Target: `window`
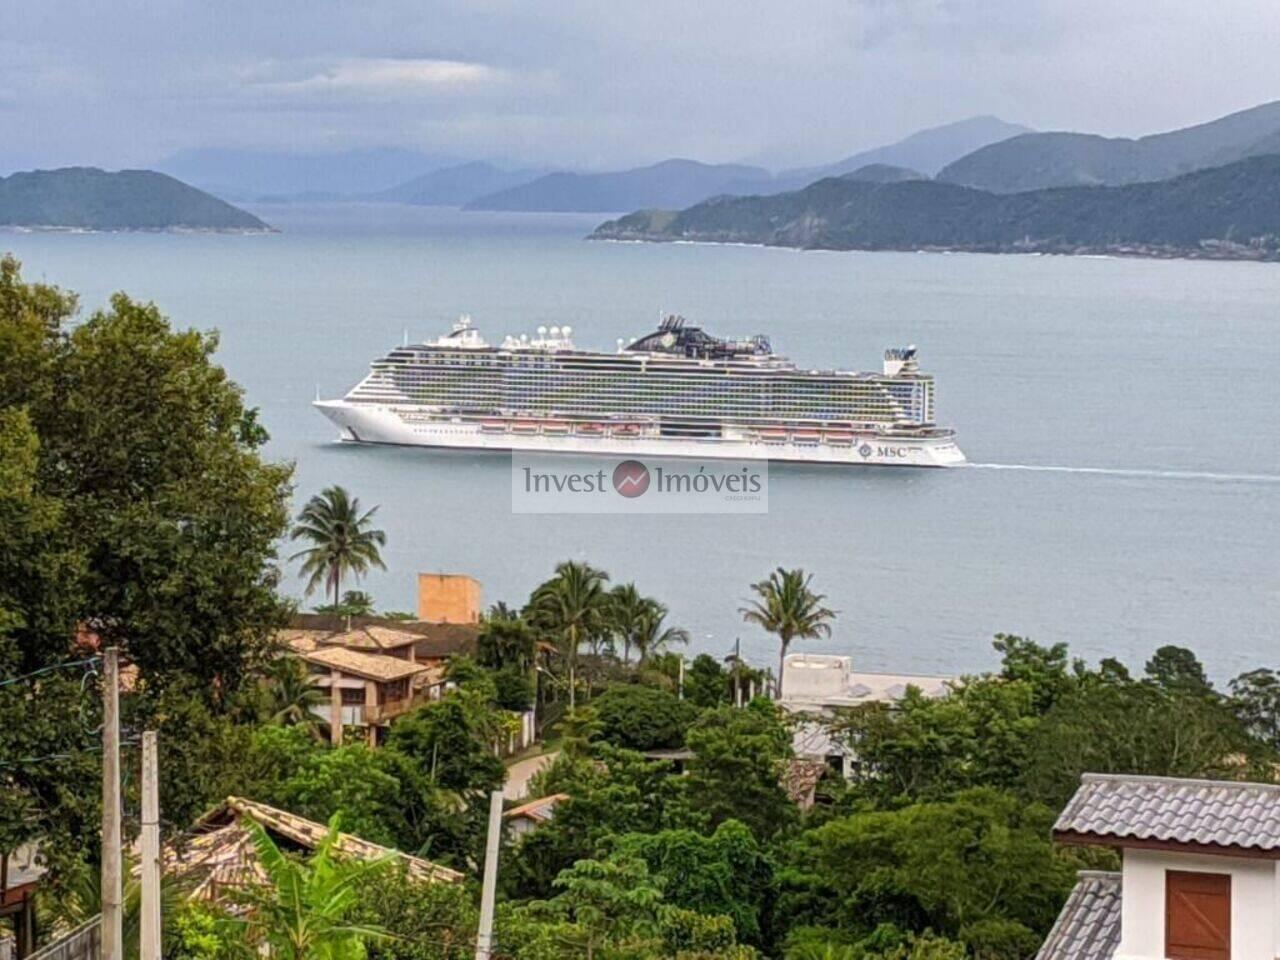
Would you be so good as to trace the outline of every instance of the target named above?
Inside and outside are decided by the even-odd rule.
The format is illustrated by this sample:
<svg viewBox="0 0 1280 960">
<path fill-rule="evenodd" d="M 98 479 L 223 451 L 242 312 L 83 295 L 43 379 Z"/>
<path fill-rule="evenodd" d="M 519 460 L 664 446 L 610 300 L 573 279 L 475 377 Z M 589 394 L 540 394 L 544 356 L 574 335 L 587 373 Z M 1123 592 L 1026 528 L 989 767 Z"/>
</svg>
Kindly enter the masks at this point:
<svg viewBox="0 0 1280 960">
<path fill-rule="evenodd" d="M 364 687 L 358 688 L 342 688 L 341 695 L 343 705 L 347 706 L 364 705 L 366 700 Z"/>
<path fill-rule="evenodd" d="M 1166 871 L 1166 935 L 1165 956 L 1171 960 L 1231 960 L 1231 879 L 1230 875 L 1175 871 Z"/>
</svg>

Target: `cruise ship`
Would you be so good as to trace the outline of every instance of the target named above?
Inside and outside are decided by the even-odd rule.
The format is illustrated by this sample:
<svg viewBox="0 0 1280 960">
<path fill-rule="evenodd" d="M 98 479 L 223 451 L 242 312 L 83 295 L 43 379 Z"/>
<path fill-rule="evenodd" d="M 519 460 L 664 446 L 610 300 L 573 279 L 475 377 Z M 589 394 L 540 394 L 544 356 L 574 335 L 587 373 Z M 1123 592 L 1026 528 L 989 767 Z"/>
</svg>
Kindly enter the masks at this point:
<svg viewBox="0 0 1280 960">
<path fill-rule="evenodd" d="M 966 462 L 952 431 L 934 423 L 934 378 L 919 371 L 915 346 L 886 350 L 881 372 L 802 369 L 773 351 L 766 336 L 722 340 L 677 316 L 666 316 L 654 332 L 604 353 L 575 347 L 570 326 L 539 327 L 535 336 L 508 336 L 498 345 L 489 344 L 465 315 L 443 336 L 425 343 L 401 345 L 372 363 L 370 373 L 341 400 L 316 400 L 315 406 L 341 429 L 341 439 L 354 442 L 549 453 L 716 458 L 827 463 L 946 467 Z"/>
</svg>

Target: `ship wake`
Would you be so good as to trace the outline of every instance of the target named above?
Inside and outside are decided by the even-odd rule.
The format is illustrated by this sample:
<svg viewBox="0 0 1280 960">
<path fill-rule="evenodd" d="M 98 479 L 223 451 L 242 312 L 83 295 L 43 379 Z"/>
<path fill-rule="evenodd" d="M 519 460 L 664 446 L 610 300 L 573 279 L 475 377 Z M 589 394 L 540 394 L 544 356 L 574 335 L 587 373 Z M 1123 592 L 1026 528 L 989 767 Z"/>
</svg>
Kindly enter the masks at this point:
<svg viewBox="0 0 1280 960">
<path fill-rule="evenodd" d="M 1185 471 L 1150 469 L 1054 465 L 971 463 L 967 467 L 977 469 L 1095 475 L 1116 477 L 1184 481 L 1199 481 L 1262 484 L 1280 484 L 1280 474 L 1225 473 L 1201 471 Z"/>
</svg>

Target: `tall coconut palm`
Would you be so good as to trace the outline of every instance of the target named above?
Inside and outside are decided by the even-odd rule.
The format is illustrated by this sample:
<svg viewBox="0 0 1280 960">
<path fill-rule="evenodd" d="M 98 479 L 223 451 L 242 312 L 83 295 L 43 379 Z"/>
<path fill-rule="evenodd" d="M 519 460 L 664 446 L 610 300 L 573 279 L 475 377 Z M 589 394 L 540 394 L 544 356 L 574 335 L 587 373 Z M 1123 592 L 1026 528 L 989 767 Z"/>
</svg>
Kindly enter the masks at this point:
<svg viewBox="0 0 1280 960">
<path fill-rule="evenodd" d="M 633 582 L 616 585 L 609 593 L 609 604 L 608 619 L 611 630 L 622 643 L 624 658 L 624 663 L 629 662 L 630 652 L 635 643 L 644 616 L 649 610 L 651 601 L 639 594 Z"/>
<path fill-rule="evenodd" d="M 674 644 L 688 644 L 690 637 L 685 629 L 674 627 L 663 627 L 668 610 L 664 605 L 653 599 L 647 599 L 636 623 L 636 627 L 632 640 L 637 650 L 639 663 L 643 664 L 650 657 L 661 653 Z"/>
<path fill-rule="evenodd" d="M 386 544 L 386 533 L 371 526 L 372 519 L 378 508 L 374 507 L 362 514 L 359 501 L 338 485 L 325 489 L 306 504 L 291 532 L 291 539 L 309 541 L 312 545 L 291 556 L 289 560 L 303 559 L 301 575 L 309 577 L 305 592 L 309 595 L 323 584 L 327 593 L 332 593 L 334 606 L 338 606 L 344 576 L 361 577 L 371 567 L 385 568 L 379 549 Z"/>
<path fill-rule="evenodd" d="M 386 858 L 372 862 L 337 858 L 334 849 L 339 836 L 336 815 L 312 856 L 305 862 L 286 856 L 258 823 L 246 817 L 242 822 L 253 843 L 257 861 L 265 875 L 266 884 L 248 886 L 238 897 L 246 909 L 243 915 L 226 920 L 227 927 L 238 935 L 239 942 L 265 945 L 272 960 L 362 960 L 366 955 L 365 944 L 387 936 L 380 928 L 350 923 L 361 888 L 373 881 L 375 874 L 388 866 Z"/>
<path fill-rule="evenodd" d="M 609 601 L 605 585 L 608 581 L 607 574 L 584 563 L 567 561 L 557 565 L 555 576 L 536 588 L 530 600 L 527 617 L 533 625 L 554 637 L 558 642 L 567 664 L 568 674 L 570 710 L 576 706 L 576 672 L 578 652 L 582 643 L 600 635 L 604 629 Z"/>
<path fill-rule="evenodd" d="M 780 644 L 779 667 L 776 686 L 778 699 L 783 695 L 783 670 L 789 646 L 794 639 L 808 639 L 831 636 L 830 624 L 836 613 L 823 605 L 826 595 L 813 592 L 810 585 L 812 578 L 801 569 L 787 570 L 779 566 L 766 580 L 751 584 L 751 590 L 758 596 L 749 606 L 739 609 L 744 620 L 758 625 L 779 638 Z"/>
</svg>

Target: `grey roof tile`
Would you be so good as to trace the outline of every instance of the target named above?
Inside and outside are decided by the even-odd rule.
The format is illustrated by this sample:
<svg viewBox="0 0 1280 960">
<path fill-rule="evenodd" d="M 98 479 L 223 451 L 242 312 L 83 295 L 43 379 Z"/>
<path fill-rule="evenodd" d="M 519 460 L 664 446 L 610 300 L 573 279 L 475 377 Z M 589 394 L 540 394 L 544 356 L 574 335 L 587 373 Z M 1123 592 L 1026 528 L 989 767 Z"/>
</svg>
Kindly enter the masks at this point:
<svg viewBox="0 0 1280 960">
<path fill-rule="evenodd" d="M 1099 838 L 1156 840 L 1199 845 L 1220 845 L 1265 851 L 1280 850 L 1280 785 L 1136 776 L 1085 774 L 1077 791 L 1056 822 L 1054 831 L 1087 835 Z"/>
<path fill-rule="evenodd" d="M 1112 960 L 1120 941 L 1122 888 L 1120 873 L 1083 871 L 1035 960 Z"/>
</svg>

